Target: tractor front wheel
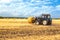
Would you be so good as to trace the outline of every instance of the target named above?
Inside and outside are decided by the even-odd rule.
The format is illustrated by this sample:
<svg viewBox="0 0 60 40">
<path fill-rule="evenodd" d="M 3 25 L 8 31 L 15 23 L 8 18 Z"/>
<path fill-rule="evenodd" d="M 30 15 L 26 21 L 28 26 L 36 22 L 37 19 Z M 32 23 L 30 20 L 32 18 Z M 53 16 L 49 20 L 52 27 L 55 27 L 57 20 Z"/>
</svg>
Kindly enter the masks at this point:
<svg viewBox="0 0 60 40">
<path fill-rule="evenodd" d="M 41 23 L 43 23 L 43 25 L 47 25 L 47 21 L 45 20 Z"/>
<path fill-rule="evenodd" d="M 38 21 L 35 21 L 34 25 L 35 24 L 39 25 L 40 23 Z"/>
</svg>

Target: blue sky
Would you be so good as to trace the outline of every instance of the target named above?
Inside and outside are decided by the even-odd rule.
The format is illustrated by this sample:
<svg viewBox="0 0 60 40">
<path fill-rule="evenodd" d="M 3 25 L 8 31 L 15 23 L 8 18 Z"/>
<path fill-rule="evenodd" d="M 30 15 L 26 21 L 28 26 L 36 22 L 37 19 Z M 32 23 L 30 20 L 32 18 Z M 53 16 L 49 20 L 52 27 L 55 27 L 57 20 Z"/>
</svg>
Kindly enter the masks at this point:
<svg viewBox="0 0 60 40">
<path fill-rule="evenodd" d="M 25 17 L 34 16 L 38 16 L 43 13 L 50 13 L 51 14 L 53 18 L 60 18 L 60 0 L 0 0 L 0 16 L 11 17 Z"/>
</svg>

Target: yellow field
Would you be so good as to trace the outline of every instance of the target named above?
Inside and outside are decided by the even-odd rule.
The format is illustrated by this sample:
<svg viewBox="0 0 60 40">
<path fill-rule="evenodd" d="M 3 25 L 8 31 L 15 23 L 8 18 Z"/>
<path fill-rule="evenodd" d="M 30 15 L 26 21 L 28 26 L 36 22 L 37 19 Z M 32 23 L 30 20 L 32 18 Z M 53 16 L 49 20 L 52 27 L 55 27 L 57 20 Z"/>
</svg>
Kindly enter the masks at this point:
<svg viewBox="0 0 60 40">
<path fill-rule="evenodd" d="M 52 20 L 53 24 L 52 22 L 52 25 L 47 25 L 45 26 L 41 25 L 37 25 L 28 23 L 28 20 L 26 19 L 0 19 L 0 40 L 60 40 L 60 20 Z"/>
</svg>

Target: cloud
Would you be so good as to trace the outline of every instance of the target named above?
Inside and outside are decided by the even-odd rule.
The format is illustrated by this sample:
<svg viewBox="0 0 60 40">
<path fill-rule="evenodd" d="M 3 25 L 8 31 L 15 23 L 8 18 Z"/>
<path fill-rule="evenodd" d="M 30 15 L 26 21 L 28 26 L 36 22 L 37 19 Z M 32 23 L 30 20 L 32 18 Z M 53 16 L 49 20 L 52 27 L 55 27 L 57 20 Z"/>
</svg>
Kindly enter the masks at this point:
<svg viewBox="0 0 60 40">
<path fill-rule="evenodd" d="M 0 3 L 8 3 L 12 1 L 13 0 L 0 0 Z"/>
<path fill-rule="evenodd" d="M 60 10 L 60 5 L 57 5 L 56 8 L 56 10 Z"/>
<path fill-rule="evenodd" d="M 54 11 L 56 11 L 56 10 L 60 10 L 60 5 L 55 5 L 58 0 L 0 0 L 0 16 L 4 16 L 3 14 L 6 14 L 5 16 L 11 15 L 10 16 L 15 16 L 16 18 L 17 16 L 20 17 L 20 16 L 27 17 L 27 16 L 37 16 L 43 13 L 51 13 L 52 14 Z M 55 5 L 55 6 L 54 5 Z M 5 13 L 4 13 L 5 12 Z M 6 13 L 7 13 L 7 14 Z"/>
<path fill-rule="evenodd" d="M 60 18 L 60 5 L 58 5 L 50 12 L 53 18 Z"/>
</svg>

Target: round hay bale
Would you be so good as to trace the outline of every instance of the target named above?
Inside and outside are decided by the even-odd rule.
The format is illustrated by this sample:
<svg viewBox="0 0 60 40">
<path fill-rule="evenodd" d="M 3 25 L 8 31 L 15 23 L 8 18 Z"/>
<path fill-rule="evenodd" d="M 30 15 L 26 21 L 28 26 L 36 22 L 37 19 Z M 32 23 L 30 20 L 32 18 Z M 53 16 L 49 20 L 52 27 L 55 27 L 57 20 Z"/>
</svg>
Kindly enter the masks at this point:
<svg viewBox="0 0 60 40">
<path fill-rule="evenodd" d="M 28 20 L 29 23 L 33 23 L 34 17 L 29 17 Z"/>
</svg>

